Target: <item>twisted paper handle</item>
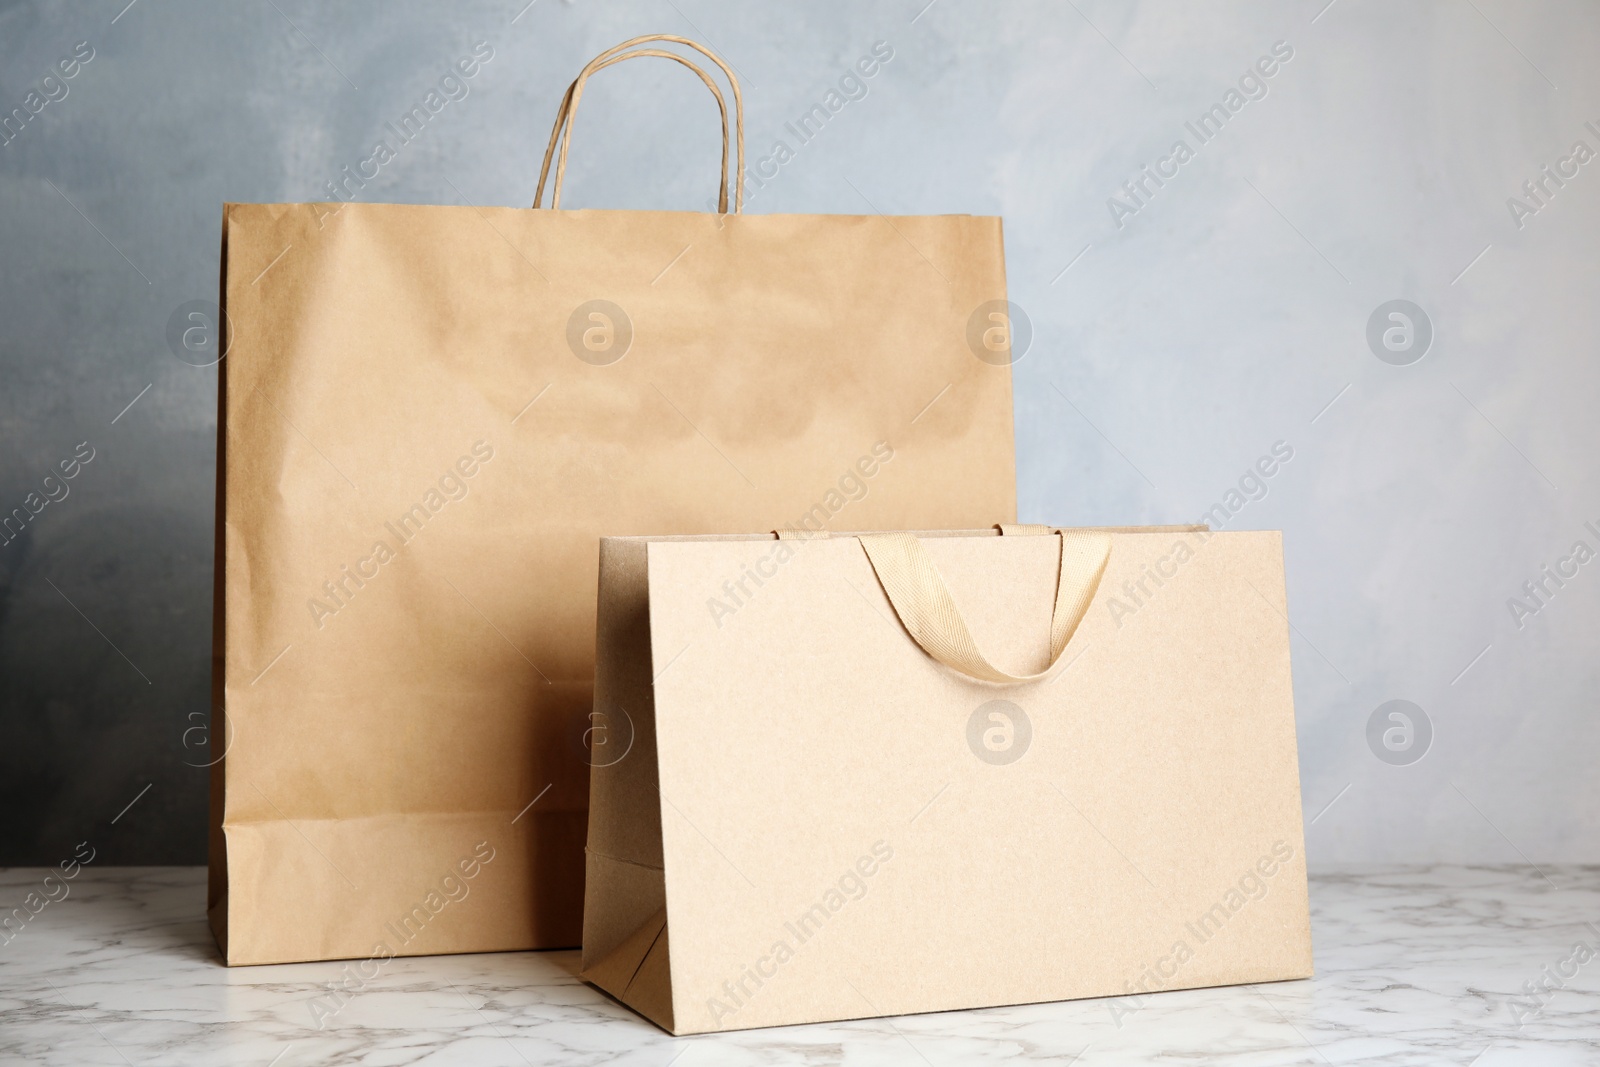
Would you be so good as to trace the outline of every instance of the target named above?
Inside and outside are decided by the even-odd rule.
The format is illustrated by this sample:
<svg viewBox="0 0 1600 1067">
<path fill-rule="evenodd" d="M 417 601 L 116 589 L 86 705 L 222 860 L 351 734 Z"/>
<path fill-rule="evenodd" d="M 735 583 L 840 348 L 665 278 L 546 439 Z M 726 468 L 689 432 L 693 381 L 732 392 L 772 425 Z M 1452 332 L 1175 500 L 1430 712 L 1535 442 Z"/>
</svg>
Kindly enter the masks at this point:
<svg viewBox="0 0 1600 1067">
<path fill-rule="evenodd" d="M 542 166 L 533 207 L 540 207 L 553 158 L 556 164 L 550 209 L 558 209 L 576 110 L 588 78 L 594 73 L 624 60 L 645 56 L 671 59 L 688 68 L 700 77 L 716 98 L 721 115 L 723 137 L 718 211 L 727 212 L 729 184 L 728 163 L 729 140 L 726 102 L 721 92 L 703 69 L 688 59 L 669 51 L 636 47 L 653 42 L 671 42 L 693 49 L 712 61 L 727 77 L 732 88 L 735 108 L 736 162 L 734 177 L 734 211 L 742 211 L 743 183 L 745 166 L 743 109 L 739 83 L 731 68 L 721 59 L 703 46 L 689 39 L 672 35 L 647 35 L 630 40 L 603 52 L 588 64 L 569 87 L 560 105 Z"/>
</svg>

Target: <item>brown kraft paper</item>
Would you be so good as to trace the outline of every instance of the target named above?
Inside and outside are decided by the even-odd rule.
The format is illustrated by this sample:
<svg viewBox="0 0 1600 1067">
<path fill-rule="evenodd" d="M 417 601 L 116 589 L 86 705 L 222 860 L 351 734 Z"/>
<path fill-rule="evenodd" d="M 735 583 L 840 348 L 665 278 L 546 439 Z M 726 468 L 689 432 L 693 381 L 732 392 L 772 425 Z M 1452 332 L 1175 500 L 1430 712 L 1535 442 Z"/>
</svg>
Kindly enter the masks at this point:
<svg viewBox="0 0 1600 1067">
<path fill-rule="evenodd" d="M 228 204 L 223 217 L 223 296 L 232 342 L 220 370 L 214 698 L 226 721 L 214 734 L 210 920 L 229 964 L 572 946 L 580 941 L 590 763 L 605 740 L 591 719 L 598 539 L 600 535 L 794 528 L 965 526 L 1015 514 L 1009 351 L 969 343 L 969 326 L 1006 298 L 998 218 L 738 214 L 742 151 L 734 151 L 732 213 L 359 204 Z M 576 113 L 583 78 L 562 103 L 557 130 Z M 658 49 L 605 53 L 590 69 Z"/>
<path fill-rule="evenodd" d="M 1312 963 L 1280 533 L 1207 531 L 1204 526 L 1053 531 L 1007 526 L 1005 536 L 984 530 L 774 540 L 771 536 L 606 538 L 602 543 L 596 715 L 631 727 L 631 751 L 593 772 L 583 976 L 675 1034 L 1309 977 Z M 1142 999 L 1112 1001 L 1119 1023 Z"/>
</svg>

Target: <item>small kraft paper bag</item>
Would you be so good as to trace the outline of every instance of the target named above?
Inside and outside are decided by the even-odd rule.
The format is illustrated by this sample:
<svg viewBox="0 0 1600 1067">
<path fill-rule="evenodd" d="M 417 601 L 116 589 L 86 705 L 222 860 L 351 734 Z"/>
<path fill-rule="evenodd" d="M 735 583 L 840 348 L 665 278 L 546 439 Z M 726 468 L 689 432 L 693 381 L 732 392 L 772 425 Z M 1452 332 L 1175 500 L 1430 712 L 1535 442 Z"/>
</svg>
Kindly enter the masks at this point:
<svg viewBox="0 0 1600 1067">
<path fill-rule="evenodd" d="M 1054 531 L 1043 527 L 778 539 L 758 536 L 605 538 L 602 542 L 595 716 L 631 733 L 631 751 L 593 774 L 582 976 L 674 1034 L 1110 995 L 1119 1021 L 1159 990 L 1309 977 L 1312 965 L 1280 533 L 1211 531 L 1198 526 Z"/>
<path fill-rule="evenodd" d="M 714 87 L 703 118 L 723 121 L 722 213 L 340 203 L 229 205 L 224 216 L 223 290 L 232 343 L 220 368 L 214 699 L 226 722 L 213 731 L 210 922 L 230 964 L 563 947 L 580 943 L 589 769 L 628 743 L 591 723 L 598 542 L 601 535 L 878 526 L 964 527 L 1015 513 L 1014 454 L 1001 221 L 991 216 L 742 215 L 743 136 L 736 82 L 731 107 L 703 69 L 650 36 L 602 53 L 567 90 L 545 158 L 557 201 L 577 108 L 589 75 L 636 56 L 676 59 Z"/>
</svg>

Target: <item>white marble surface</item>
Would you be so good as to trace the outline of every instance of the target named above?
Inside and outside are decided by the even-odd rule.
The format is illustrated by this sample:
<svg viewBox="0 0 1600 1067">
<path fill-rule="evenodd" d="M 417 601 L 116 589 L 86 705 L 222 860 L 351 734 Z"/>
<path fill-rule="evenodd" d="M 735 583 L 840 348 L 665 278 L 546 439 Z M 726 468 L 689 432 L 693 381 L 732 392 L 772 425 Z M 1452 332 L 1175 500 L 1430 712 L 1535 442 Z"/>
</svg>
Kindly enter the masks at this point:
<svg viewBox="0 0 1600 1067">
<path fill-rule="evenodd" d="M 1577 942 L 1600 949 L 1600 868 L 1415 866 L 1355 869 L 1313 878 L 1312 898 L 1317 974 L 1311 981 L 1157 994 L 1118 1027 L 1108 999 L 673 1038 L 574 978 L 576 952 L 514 953 L 396 960 L 319 1030 L 310 1004 L 343 965 L 326 963 L 228 969 L 222 965 L 203 920 L 205 871 L 193 868 L 85 869 L 71 884 L 69 897 L 50 904 L 0 948 L 0 1063 L 272 1065 L 595 1064 L 972 1064 L 1031 1061 L 1093 1065 L 1139 1063 L 1508 1065 L 1600 1063 L 1600 957 L 1558 974 Z M 0 907 L 9 910 L 40 884 L 44 870 L 0 870 Z M 1513 1010 L 1525 984 L 1552 983 L 1538 1013 L 1519 1022 Z"/>
</svg>

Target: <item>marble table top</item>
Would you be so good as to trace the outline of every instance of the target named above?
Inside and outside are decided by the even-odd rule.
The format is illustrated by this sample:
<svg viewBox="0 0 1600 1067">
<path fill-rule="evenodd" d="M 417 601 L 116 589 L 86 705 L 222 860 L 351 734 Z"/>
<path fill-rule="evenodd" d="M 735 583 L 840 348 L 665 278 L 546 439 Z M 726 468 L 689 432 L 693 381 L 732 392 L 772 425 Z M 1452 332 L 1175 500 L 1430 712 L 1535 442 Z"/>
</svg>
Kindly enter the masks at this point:
<svg viewBox="0 0 1600 1067">
<path fill-rule="evenodd" d="M 1138 1012 L 1119 1018 L 1105 999 L 673 1038 L 576 979 L 577 952 L 510 953 L 399 959 L 319 1031 L 309 1004 L 341 971 L 337 962 L 226 969 L 204 923 L 205 871 L 195 868 L 83 869 L 64 899 L 51 903 L 0 947 L 0 1063 L 261 1065 L 356 1064 L 584 1065 L 618 1063 L 684 1067 L 706 1064 L 972 1064 L 1043 1061 L 1088 1066 L 1135 1063 L 1513 1065 L 1600 1062 L 1600 867 L 1373 867 L 1315 876 L 1311 892 L 1317 976 L 1307 981 L 1154 994 Z M 45 870 L 0 870 L 0 907 L 8 911 L 40 884 Z"/>
</svg>

